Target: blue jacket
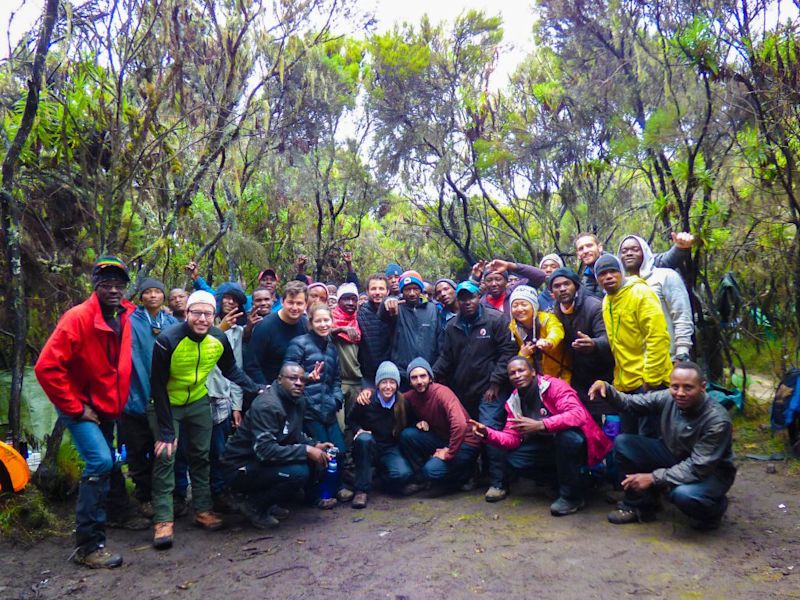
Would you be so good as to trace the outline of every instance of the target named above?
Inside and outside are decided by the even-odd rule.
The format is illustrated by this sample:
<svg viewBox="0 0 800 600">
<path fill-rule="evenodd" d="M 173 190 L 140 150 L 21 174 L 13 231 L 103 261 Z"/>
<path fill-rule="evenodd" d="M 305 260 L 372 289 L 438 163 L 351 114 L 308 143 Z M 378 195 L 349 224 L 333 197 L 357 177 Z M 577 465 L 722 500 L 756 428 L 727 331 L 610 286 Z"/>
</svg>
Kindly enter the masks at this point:
<svg viewBox="0 0 800 600">
<path fill-rule="evenodd" d="M 129 414 L 144 415 L 150 396 L 150 380 L 153 350 L 158 333 L 178 323 L 177 319 L 164 311 L 160 311 L 156 318 L 152 319 L 144 307 L 138 306 L 132 314 L 130 319 L 132 338 L 132 368 L 129 397 L 124 412 Z"/>
<path fill-rule="evenodd" d="M 294 338 L 290 343 L 286 351 L 284 362 L 295 362 L 302 366 L 307 376 L 314 369 L 316 362 L 324 362 L 324 367 L 319 381 L 314 382 L 307 381 L 305 389 L 306 399 L 305 420 L 331 425 L 336 421 L 336 413 L 344 405 L 337 350 L 330 336 L 323 338 L 314 333 L 310 333 Z"/>
</svg>

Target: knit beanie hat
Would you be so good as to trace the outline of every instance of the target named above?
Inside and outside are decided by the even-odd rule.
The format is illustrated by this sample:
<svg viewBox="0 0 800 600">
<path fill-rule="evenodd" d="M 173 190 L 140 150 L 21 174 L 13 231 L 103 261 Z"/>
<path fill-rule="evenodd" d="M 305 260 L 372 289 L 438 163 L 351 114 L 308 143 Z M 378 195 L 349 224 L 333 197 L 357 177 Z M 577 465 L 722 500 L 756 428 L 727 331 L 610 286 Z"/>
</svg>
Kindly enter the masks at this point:
<svg viewBox="0 0 800 600">
<path fill-rule="evenodd" d="M 117 257 L 108 255 L 99 257 L 95 263 L 92 270 L 92 279 L 93 287 L 97 287 L 98 284 L 104 281 L 115 280 L 121 280 L 126 282 L 130 282 L 129 272 L 127 267 L 123 261 Z"/>
<path fill-rule="evenodd" d="M 449 285 L 455 290 L 457 286 L 456 282 L 454 280 L 447 278 L 439 278 L 434 284 L 434 290 L 438 287 L 439 283 L 445 283 Z"/>
<path fill-rule="evenodd" d="M 501 274 L 507 281 L 509 278 L 509 271 L 505 270 L 501 272 L 497 271 L 488 270 L 483 273 L 482 277 L 484 281 L 490 274 L 497 273 Z"/>
<path fill-rule="evenodd" d="M 390 379 L 396 382 L 399 387 L 400 383 L 400 375 L 399 370 L 393 362 L 389 361 L 383 361 L 379 366 L 376 372 L 375 381 L 376 387 L 382 381 L 386 379 Z"/>
<path fill-rule="evenodd" d="M 615 270 L 624 273 L 623 265 L 615 255 L 609 253 L 605 253 L 598 258 L 594 265 L 594 272 L 595 278 L 606 271 Z"/>
<path fill-rule="evenodd" d="M 401 278 L 399 282 L 399 286 L 401 291 L 403 290 L 406 285 L 413 284 L 419 286 L 420 290 L 424 290 L 424 284 L 422 280 L 418 277 L 412 274 L 410 275 L 407 274 L 406 276 Z"/>
<path fill-rule="evenodd" d="M 216 311 L 216 301 L 213 295 L 207 291 L 199 290 L 192 293 L 188 298 L 186 304 L 186 312 L 195 304 L 207 304 L 212 306 Z"/>
<path fill-rule="evenodd" d="M 561 277 L 567 278 L 568 279 L 575 283 L 576 287 L 580 287 L 580 279 L 578 275 L 570 268 L 562 267 L 552 272 L 548 277 L 547 281 L 547 285 L 548 289 L 552 290 L 552 283 L 554 279 Z"/>
<path fill-rule="evenodd" d="M 346 282 L 339 286 L 337 290 L 337 299 L 340 299 L 348 295 L 352 295 L 358 297 L 358 291 L 357 287 L 354 283 L 350 282 Z"/>
<path fill-rule="evenodd" d="M 551 261 L 556 262 L 559 266 L 559 268 L 563 268 L 564 266 L 563 260 L 561 258 L 558 254 L 553 253 L 547 255 L 542 258 L 539 265 L 540 270 L 542 268 L 542 264 L 547 261 Z"/>
<path fill-rule="evenodd" d="M 433 378 L 433 374 L 431 365 L 427 360 L 422 357 L 417 357 L 411 361 L 408 365 L 407 370 L 407 375 L 409 378 L 412 371 L 417 368 L 423 368 L 427 371 L 431 378 Z"/>
<path fill-rule="evenodd" d="M 385 274 L 387 277 L 394 276 L 399 276 L 403 272 L 401 266 L 395 263 L 390 263 L 385 270 Z"/>
<path fill-rule="evenodd" d="M 141 294 L 148 289 L 154 288 L 160 290 L 165 295 L 165 288 L 164 284 L 160 281 L 153 278 L 146 278 L 140 282 L 138 286 L 138 292 L 141 296 Z"/>
<path fill-rule="evenodd" d="M 539 307 L 538 295 L 535 289 L 526 285 L 520 285 L 515 288 L 511 294 L 509 302 L 511 306 L 515 300 L 525 300 L 532 304 L 534 310 L 538 311 Z"/>
</svg>

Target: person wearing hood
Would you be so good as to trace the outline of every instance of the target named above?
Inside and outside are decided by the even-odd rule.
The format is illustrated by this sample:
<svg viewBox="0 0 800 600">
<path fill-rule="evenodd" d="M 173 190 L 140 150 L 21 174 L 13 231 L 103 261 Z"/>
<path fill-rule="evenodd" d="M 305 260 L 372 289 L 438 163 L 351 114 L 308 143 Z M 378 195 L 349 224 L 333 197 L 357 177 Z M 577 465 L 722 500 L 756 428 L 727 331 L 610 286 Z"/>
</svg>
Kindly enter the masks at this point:
<svg viewBox="0 0 800 600">
<path fill-rule="evenodd" d="M 147 278 L 139 283 L 138 287 L 141 304 L 131 315 L 132 367 L 130 391 L 127 402 L 119 423 L 120 442 L 126 445 L 128 472 L 135 486 L 134 496 L 142 505 L 142 513 L 152 517 L 152 475 L 154 439 L 147 420 L 146 409 L 150 399 L 150 380 L 153 350 L 156 338 L 161 332 L 178 323 L 178 319 L 164 311 L 165 287 L 159 280 Z"/>
<path fill-rule="evenodd" d="M 553 253 L 544 256 L 539 263 L 539 268 L 545 273 L 548 278 L 556 270 L 564 267 L 563 259 L 557 254 Z M 555 301 L 546 280 L 545 283 L 545 289 L 539 293 L 539 309 L 546 312 L 554 312 L 555 305 Z"/>
<path fill-rule="evenodd" d="M 672 367 L 669 351 L 670 339 L 661 305 L 654 291 L 641 278 L 634 276 L 625 278 L 622 264 L 615 255 L 605 254 L 595 262 L 594 271 L 596 279 L 606 293 L 603 303 L 603 317 L 615 365 L 614 372 L 614 387 L 620 391 L 627 393 L 638 393 L 665 388 L 668 384 Z M 623 432 L 632 433 L 640 430 L 651 435 L 655 434 L 654 423 L 640 425 L 631 414 L 621 414 Z"/>
<path fill-rule="evenodd" d="M 691 352 L 694 329 L 691 304 L 689 296 L 681 276 L 672 269 L 656 267 L 654 255 L 648 243 L 639 236 L 629 235 L 623 239 L 619 247 L 618 255 L 628 275 L 634 275 L 642 278 L 653 289 L 660 301 L 666 318 L 671 340 L 670 353 L 675 360 L 688 360 Z"/>
<path fill-rule="evenodd" d="M 509 324 L 512 338 L 517 344 L 519 355 L 525 356 L 538 373 L 561 378 L 569 383 L 571 373 L 563 354 L 562 343 L 564 336 L 563 325 L 553 313 L 539 311 L 538 296 L 534 288 L 524 285 L 516 288 L 510 296 L 510 303 L 512 319 Z"/>
<path fill-rule="evenodd" d="M 585 293 L 602 299 L 603 295 L 602 287 L 596 279 L 594 272 L 594 265 L 598 258 L 605 254 L 602 243 L 594 233 L 580 233 L 575 239 L 575 245 L 577 257 L 581 261 L 580 272 L 582 276 L 582 286 Z M 690 251 L 695 237 L 687 232 L 673 233 L 672 234 L 673 247 L 666 252 L 654 256 L 654 267 L 677 268 L 683 265 L 686 260 L 690 255 Z"/>
<path fill-rule="evenodd" d="M 274 268 L 268 267 L 258 273 L 257 282 L 257 286 L 269 289 L 272 293 L 273 300 L 272 311 L 278 311 L 282 306 L 282 299 L 278 292 L 277 288 L 279 281 L 277 273 Z M 192 280 L 192 285 L 195 290 L 205 291 L 215 296 L 217 292 L 199 273 L 197 262 L 192 261 L 184 268 Z M 252 305 L 252 297 L 246 294 L 246 302 L 245 307 L 246 313 L 250 312 Z M 299 280 L 307 283 L 303 278 Z"/>
</svg>

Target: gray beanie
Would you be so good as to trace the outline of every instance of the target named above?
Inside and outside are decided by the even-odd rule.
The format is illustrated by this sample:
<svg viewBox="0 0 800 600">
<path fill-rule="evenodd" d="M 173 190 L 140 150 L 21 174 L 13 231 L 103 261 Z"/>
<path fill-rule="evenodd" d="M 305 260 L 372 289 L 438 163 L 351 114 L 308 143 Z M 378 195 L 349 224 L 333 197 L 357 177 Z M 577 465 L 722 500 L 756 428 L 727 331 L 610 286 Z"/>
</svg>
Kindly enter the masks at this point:
<svg viewBox="0 0 800 600">
<path fill-rule="evenodd" d="M 412 371 L 417 368 L 423 368 L 427 371 L 431 378 L 433 378 L 433 374 L 431 365 L 427 360 L 422 357 L 417 357 L 411 361 L 408 365 L 407 370 L 407 375 L 409 378 Z"/>
<path fill-rule="evenodd" d="M 160 281 L 152 278 L 146 278 L 139 283 L 138 288 L 138 292 L 140 295 L 146 290 L 152 288 L 159 289 L 165 295 L 165 288 L 164 284 Z"/>
<path fill-rule="evenodd" d="M 400 375 L 399 370 L 393 362 L 389 361 L 383 361 L 379 366 L 376 372 L 375 381 L 376 387 L 382 381 L 386 379 L 394 380 L 399 387 L 400 383 Z"/>
<path fill-rule="evenodd" d="M 606 271 L 615 270 L 624 273 L 623 265 L 615 255 L 607 253 L 605 253 L 598 258 L 594 265 L 594 272 L 595 278 Z"/>
</svg>

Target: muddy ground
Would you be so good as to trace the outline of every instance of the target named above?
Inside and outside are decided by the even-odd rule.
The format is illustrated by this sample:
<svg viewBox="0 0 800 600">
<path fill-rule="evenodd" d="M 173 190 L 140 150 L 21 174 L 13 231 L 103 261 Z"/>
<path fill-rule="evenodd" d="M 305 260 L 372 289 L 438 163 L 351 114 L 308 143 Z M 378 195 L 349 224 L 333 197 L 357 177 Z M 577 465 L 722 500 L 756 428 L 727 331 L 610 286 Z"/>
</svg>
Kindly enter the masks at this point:
<svg viewBox="0 0 800 600">
<path fill-rule="evenodd" d="M 109 546 L 123 553 L 126 563 L 115 571 L 90 571 L 67 562 L 72 543 L 68 533 L 29 546 L 0 542 L 0 598 L 91 598 L 137 600 L 166 597 L 191 599 L 244 598 L 357 598 L 422 599 L 490 597 L 525 598 L 800 598 L 800 478 L 778 462 L 776 474 L 768 474 L 764 463 L 742 462 L 722 529 L 709 533 L 696 533 L 673 507 L 668 506 L 655 523 L 621 526 L 607 524 L 605 492 L 596 493 L 582 512 L 568 517 L 551 518 L 543 490 L 525 482 L 516 484 L 512 497 L 499 504 L 487 504 L 479 490 L 436 499 L 411 498 L 395 499 L 375 493 L 367 509 L 356 511 L 345 505 L 330 511 L 299 507 L 281 527 L 271 532 L 255 531 L 233 516 L 224 532 L 209 533 L 192 528 L 188 517 L 178 521 L 175 548 L 158 553 L 149 546 L 149 532 L 110 531 Z"/>
</svg>

